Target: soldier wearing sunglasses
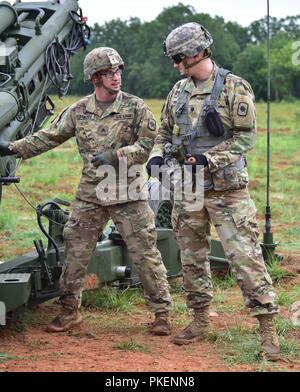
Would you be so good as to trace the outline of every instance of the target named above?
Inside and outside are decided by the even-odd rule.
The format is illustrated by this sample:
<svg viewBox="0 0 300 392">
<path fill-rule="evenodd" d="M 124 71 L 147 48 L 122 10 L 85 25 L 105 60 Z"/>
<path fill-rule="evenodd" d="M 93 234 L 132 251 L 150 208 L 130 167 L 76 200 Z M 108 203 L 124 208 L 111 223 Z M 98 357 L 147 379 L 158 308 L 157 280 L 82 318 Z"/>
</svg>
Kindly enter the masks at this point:
<svg viewBox="0 0 300 392">
<path fill-rule="evenodd" d="M 186 23 L 173 30 L 167 37 L 164 46 L 165 55 L 170 58 L 183 79 L 177 82 L 167 97 L 161 116 L 161 125 L 147 165 L 148 174 L 152 173 L 153 166 L 163 166 L 165 146 L 171 144 L 177 149 L 181 148 L 184 153 L 183 165 L 198 166 L 204 175 L 204 202 L 202 207 L 195 211 L 189 208 L 189 202 L 184 200 L 175 200 L 172 218 L 173 227 L 181 252 L 181 256 L 184 286 L 187 297 L 187 305 L 194 310 L 194 318 L 186 328 L 175 336 L 174 343 L 182 345 L 206 338 L 209 330 L 209 308 L 213 295 L 213 291 L 209 260 L 211 223 L 214 225 L 243 294 L 245 304 L 250 310 L 251 315 L 257 318 L 259 322 L 263 354 L 270 360 L 279 360 L 279 343 L 273 323 L 273 318 L 278 311 L 271 279 L 267 272 L 258 238 L 258 228 L 256 220 L 256 209 L 248 190 L 248 174 L 245 154 L 254 146 L 256 138 L 256 123 L 254 95 L 250 85 L 245 80 L 218 66 L 211 58 L 213 39 L 210 33 L 199 23 Z"/>
</svg>

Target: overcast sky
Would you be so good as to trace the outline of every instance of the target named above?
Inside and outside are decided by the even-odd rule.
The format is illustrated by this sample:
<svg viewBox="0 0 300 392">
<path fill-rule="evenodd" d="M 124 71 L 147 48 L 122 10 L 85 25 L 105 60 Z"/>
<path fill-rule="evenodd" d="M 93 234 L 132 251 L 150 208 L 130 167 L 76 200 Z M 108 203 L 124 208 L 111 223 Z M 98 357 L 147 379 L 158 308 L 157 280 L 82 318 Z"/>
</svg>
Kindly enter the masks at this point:
<svg viewBox="0 0 300 392">
<path fill-rule="evenodd" d="M 177 0 L 97 0 L 79 0 L 79 3 L 84 13 L 88 18 L 91 26 L 96 22 L 100 24 L 118 18 L 122 20 L 127 20 L 131 17 L 138 17 L 143 21 L 150 21 L 156 18 L 164 8 L 176 5 L 181 1 Z M 248 26 L 252 21 L 257 20 L 263 17 L 267 14 L 267 0 L 189 0 L 180 2 L 184 4 L 193 6 L 198 13 L 207 13 L 213 16 L 217 15 L 223 17 L 227 21 L 235 21 L 244 26 Z M 270 0 L 270 15 L 278 18 L 300 14 L 300 0 Z M 15 0 L 8 0 L 13 4 Z"/>
<path fill-rule="evenodd" d="M 156 18 L 164 8 L 176 5 L 181 1 L 177 0 L 111 0 L 79 0 L 79 4 L 83 10 L 84 14 L 88 16 L 90 26 L 97 22 L 101 24 L 116 18 L 126 20 L 132 17 L 138 17 L 143 21 L 150 21 Z M 193 6 L 198 13 L 207 13 L 213 16 L 218 15 L 223 17 L 227 21 L 236 21 L 245 26 L 249 25 L 252 21 L 257 20 L 263 17 L 267 14 L 267 0 L 189 0 L 180 2 L 184 4 Z M 287 16 L 300 14 L 300 0 L 270 0 L 270 15 L 279 18 Z"/>
</svg>

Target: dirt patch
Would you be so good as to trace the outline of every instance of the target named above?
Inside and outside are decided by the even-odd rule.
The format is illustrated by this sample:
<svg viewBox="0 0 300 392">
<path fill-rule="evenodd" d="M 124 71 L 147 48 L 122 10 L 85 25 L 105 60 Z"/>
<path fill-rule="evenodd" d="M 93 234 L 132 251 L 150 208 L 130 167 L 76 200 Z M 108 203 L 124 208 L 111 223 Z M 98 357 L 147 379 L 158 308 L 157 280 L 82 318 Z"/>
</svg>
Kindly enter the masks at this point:
<svg viewBox="0 0 300 392">
<path fill-rule="evenodd" d="M 43 331 L 43 324 L 35 327 L 29 327 L 23 332 L 15 333 L 7 329 L 1 333 L 1 352 L 5 352 L 8 360 L 0 364 L 0 371 L 24 371 L 28 372 L 53 371 L 83 371 L 88 372 L 95 371 L 134 372 L 147 371 L 163 372 L 218 371 L 229 371 L 228 366 L 220 359 L 212 344 L 208 342 L 199 343 L 186 347 L 180 347 L 173 344 L 169 337 L 156 337 L 148 333 L 147 326 L 151 321 L 151 316 L 144 311 L 134 316 L 134 320 L 127 314 L 129 328 L 117 328 L 116 332 L 104 330 L 102 326 L 87 322 L 91 315 L 88 311 L 84 311 L 85 324 L 70 332 L 55 334 L 48 334 Z M 40 305 L 39 312 L 46 316 L 59 310 L 59 306 Z M 134 341 L 137 352 L 118 348 Z M 109 316 L 111 320 L 114 319 L 117 325 L 119 317 L 115 314 Z M 101 317 L 101 311 L 91 313 L 96 318 Z M 103 314 L 103 319 L 107 318 L 108 314 Z M 122 325 L 124 322 L 124 315 L 122 315 Z M 134 324 L 134 328 L 129 327 Z"/>
<path fill-rule="evenodd" d="M 284 359 L 274 364 L 267 362 L 242 363 L 234 362 L 230 364 L 224 359 L 229 350 L 220 343 L 212 339 L 187 346 L 177 346 L 172 343 L 172 337 L 188 323 L 189 316 L 172 313 L 173 332 L 171 337 L 157 337 L 149 334 L 149 328 L 152 318 L 143 305 L 137 305 L 134 310 L 129 313 L 124 312 L 96 310 L 83 308 L 84 324 L 69 332 L 53 334 L 47 334 L 44 330 L 45 326 L 60 309 L 58 303 L 48 302 L 26 311 L 19 322 L 14 322 L 10 326 L 0 329 L 0 372 L 113 372 L 224 372 L 233 371 L 237 372 L 268 371 L 300 371 L 300 358 L 292 359 Z M 256 325 L 256 320 L 249 317 L 247 310 L 243 308 L 241 295 L 237 286 L 225 291 L 226 299 L 223 304 L 227 310 L 220 310 L 216 305 L 212 306 L 211 318 L 212 330 L 219 335 L 240 328 L 244 330 L 253 330 Z M 290 315 L 288 308 L 281 307 L 281 317 L 289 319 Z M 293 286 L 300 283 L 298 276 L 296 280 L 289 280 L 286 287 Z M 293 338 L 299 345 L 300 341 L 299 330 L 292 333 Z M 232 348 L 236 338 L 232 336 Z"/>
<path fill-rule="evenodd" d="M 256 180 L 252 180 L 249 184 L 249 189 L 252 190 L 257 190 L 261 189 L 262 185 L 262 181 L 258 179 L 254 179 Z"/>
<path fill-rule="evenodd" d="M 291 128 L 276 128 L 272 127 L 271 130 L 272 133 L 278 133 L 282 132 L 283 133 L 287 133 L 291 132 Z M 267 133 L 267 128 L 261 127 L 257 127 L 257 132 L 266 133 Z"/>
</svg>

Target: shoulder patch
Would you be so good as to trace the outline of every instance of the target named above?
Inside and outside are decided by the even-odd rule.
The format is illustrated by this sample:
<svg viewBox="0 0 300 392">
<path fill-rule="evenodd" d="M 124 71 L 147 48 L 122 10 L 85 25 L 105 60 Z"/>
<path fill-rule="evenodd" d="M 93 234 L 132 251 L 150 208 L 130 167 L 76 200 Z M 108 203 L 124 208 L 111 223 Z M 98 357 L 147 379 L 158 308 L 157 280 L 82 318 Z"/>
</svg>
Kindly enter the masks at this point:
<svg viewBox="0 0 300 392">
<path fill-rule="evenodd" d="M 151 131 L 155 131 L 156 129 L 156 121 L 153 119 L 149 119 L 148 123 L 148 127 Z"/>
<path fill-rule="evenodd" d="M 238 108 L 238 113 L 237 113 L 239 116 L 246 117 L 248 113 L 249 107 L 248 103 L 244 102 L 240 102 Z"/>
</svg>

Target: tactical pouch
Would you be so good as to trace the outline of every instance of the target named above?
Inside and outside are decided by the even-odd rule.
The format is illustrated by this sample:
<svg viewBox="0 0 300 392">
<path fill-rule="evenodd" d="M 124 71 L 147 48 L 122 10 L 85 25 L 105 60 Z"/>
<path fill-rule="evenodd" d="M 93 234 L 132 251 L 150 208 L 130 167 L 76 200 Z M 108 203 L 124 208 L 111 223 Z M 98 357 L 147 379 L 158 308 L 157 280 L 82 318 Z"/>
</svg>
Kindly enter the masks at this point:
<svg viewBox="0 0 300 392">
<path fill-rule="evenodd" d="M 246 187 L 249 181 L 248 172 L 246 162 L 244 157 L 241 157 L 239 160 L 213 173 L 212 172 L 212 176 L 213 186 L 215 191 L 221 191 L 234 190 L 241 189 Z"/>
<path fill-rule="evenodd" d="M 204 122 L 206 126 L 210 133 L 214 136 L 219 137 L 224 135 L 225 131 L 223 124 L 217 111 L 214 107 L 209 107 L 205 112 Z"/>
<path fill-rule="evenodd" d="M 167 143 L 164 148 L 164 152 L 165 162 L 169 160 L 175 159 L 180 165 L 184 165 L 183 164 L 185 160 L 185 151 L 183 145 L 179 145 L 175 144 Z"/>
</svg>

